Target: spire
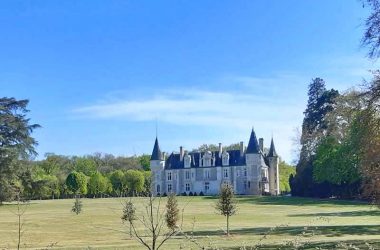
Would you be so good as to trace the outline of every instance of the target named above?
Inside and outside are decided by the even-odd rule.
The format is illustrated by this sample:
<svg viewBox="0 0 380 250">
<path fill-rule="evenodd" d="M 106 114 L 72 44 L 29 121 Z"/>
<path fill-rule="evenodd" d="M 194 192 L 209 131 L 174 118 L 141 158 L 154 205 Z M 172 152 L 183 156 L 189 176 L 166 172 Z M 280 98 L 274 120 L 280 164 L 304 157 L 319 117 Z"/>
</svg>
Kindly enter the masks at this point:
<svg viewBox="0 0 380 250">
<path fill-rule="evenodd" d="M 159 146 L 157 137 L 156 137 L 153 151 L 151 157 L 150 161 L 151 160 L 162 160 L 162 154 L 160 149 Z"/>
<path fill-rule="evenodd" d="M 246 153 L 251 154 L 255 154 L 260 153 L 260 148 L 257 139 L 256 135 L 253 128 L 252 129 L 248 145 L 246 152 Z"/>
<path fill-rule="evenodd" d="M 268 155 L 266 156 L 271 157 L 276 157 L 278 156 L 274 145 L 273 136 L 271 142 L 271 143 Z"/>
</svg>

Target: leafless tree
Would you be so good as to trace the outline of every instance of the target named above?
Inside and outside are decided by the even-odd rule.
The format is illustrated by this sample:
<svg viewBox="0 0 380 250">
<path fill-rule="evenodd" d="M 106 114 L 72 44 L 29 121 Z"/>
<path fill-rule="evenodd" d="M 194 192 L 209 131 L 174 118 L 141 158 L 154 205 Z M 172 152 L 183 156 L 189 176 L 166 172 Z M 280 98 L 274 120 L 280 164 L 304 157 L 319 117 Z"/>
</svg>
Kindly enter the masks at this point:
<svg viewBox="0 0 380 250">
<path fill-rule="evenodd" d="M 144 229 L 143 231 L 139 230 L 138 225 L 134 220 L 131 224 L 132 232 L 133 236 L 137 239 L 137 241 L 145 247 L 150 250 L 157 250 L 161 248 L 168 240 L 174 236 L 179 232 L 179 228 L 170 229 L 166 227 L 165 218 L 165 212 L 161 208 L 161 197 L 157 197 L 149 196 L 147 202 L 144 207 L 144 213 L 136 216 L 136 221 L 142 225 Z"/>
<path fill-rule="evenodd" d="M 17 217 L 17 249 L 20 249 L 22 237 L 24 233 L 24 222 L 23 218 L 29 204 L 21 200 L 20 195 L 20 193 L 18 193 L 16 197 L 16 202 L 17 200 L 16 206 L 16 210 L 11 212 Z"/>
</svg>

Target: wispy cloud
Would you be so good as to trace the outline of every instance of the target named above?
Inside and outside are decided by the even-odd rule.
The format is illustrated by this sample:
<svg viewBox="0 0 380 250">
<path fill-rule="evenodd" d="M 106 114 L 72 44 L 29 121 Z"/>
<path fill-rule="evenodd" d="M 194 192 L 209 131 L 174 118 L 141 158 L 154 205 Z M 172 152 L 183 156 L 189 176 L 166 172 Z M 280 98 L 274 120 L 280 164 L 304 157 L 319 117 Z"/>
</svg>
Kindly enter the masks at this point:
<svg viewBox="0 0 380 250">
<path fill-rule="evenodd" d="M 282 100 L 274 99 L 270 93 L 257 95 L 251 94 L 239 93 L 181 90 L 177 90 L 175 94 L 173 91 L 152 96 L 142 100 L 136 99 L 118 100 L 111 102 L 86 106 L 78 108 L 74 110 L 75 114 L 92 118 L 104 119 L 119 118 L 135 121 L 152 121 L 157 120 L 178 125 L 193 125 L 242 128 L 246 129 L 252 125 L 254 120 L 258 123 L 267 123 L 276 121 L 287 120 L 291 117 L 298 116 L 299 106 L 285 99 Z"/>
<path fill-rule="evenodd" d="M 76 108 L 72 113 L 77 117 L 84 118 L 110 120 L 119 119 L 130 121 L 140 121 L 153 122 L 157 120 L 161 123 L 178 126 L 202 126 L 208 129 L 215 128 L 233 130 L 234 137 L 245 138 L 250 128 L 254 125 L 260 136 L 268 138 L 274 132 L 278 151 L 289 162 L 292 157 L 292 139 L 295 128 L 301 125 L 307 98 L 307 87 L 312 78 L 319 76 L 325 78 L 328 88 L 336 88 L 344 90 L 356 84 L 360 84 L 362 77 L 370 77 L 367 69 L 377 66 L 364 58 L 354 57 L 338 58 L 320 64 L 325 65 L 315 75 L 299 74 L 291 72 L 282 72 L 270 77 L 240 76 L 226 76 L 218 80 L 218 86 L 204 85 L 202 89 L 193 87 L 147 91 L 143 98 L 130 96 L 121 97 L 114 94 L 108 94 L 101 100 L 94 104 Z M 199 138 L 191 138 L 199 143 L 202 143 L 202 132 Z M 187 142 L 189 147 L 196 147 L 190 143 L 190 138 Z M 231 136 L 223 135 L 230 138 Z"/>
<path fill-rule="evenodd" d="M 143 97 L 145 99 L 128 97 L 102 100 L 97 104 L 80 107 L 73 111 L 75 115 L 81 118 L 100 119 L 110 120 L 119 119 L 131 121 L 142 121 L 153 122 L 157 119 L 161 123 L 171 124 L 177 126 L 201 126 L 209 129 L 216 128 L 228 131 L 235 131 L 227 137 L 234 142 L 238 138 L 248 138 L 250 128 L 254 126 L 259 135 L 268 138 L 271 133 L 275 134 L 278 149 L 286 159 L 290 160 L 291 148 L 291 137 L 294 129 L 302 120 L 302 113 L 305 103 L 299 97 L 295 98 L 296 92 L 292 91 L 296 83 L 295 79 L 285 78 L 277 77 L 273 79 L 266 79 L 263 84 L 255 84 L 261 80 L 248 77 L 232 77 L 228 80 L 236 87 L 224 91 L 196 90 L 191 88 L 162 91 L 158 94 Z M 282 91 L 277 91 L 269 86 L 275 87 L 278 80 L 281 86 L 289 86 Z M 196 141 L 202 142 L 202 132 Z M 193 148 L 198 145 L 188 145 Z M 216 142 L 222 138 L 215 138 Z"/>
</svg>

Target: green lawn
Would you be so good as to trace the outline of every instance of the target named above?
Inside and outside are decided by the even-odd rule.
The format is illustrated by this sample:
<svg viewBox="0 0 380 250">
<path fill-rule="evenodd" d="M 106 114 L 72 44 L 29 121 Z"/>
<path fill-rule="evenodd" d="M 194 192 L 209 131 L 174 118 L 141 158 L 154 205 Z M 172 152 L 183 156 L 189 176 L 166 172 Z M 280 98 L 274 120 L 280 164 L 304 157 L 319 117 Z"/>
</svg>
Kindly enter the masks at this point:
<svg viewBox="0 0 380 250">
<path fill-rule="evenodd" d="M 308 242 L 306 249 L 321 245 L 325 248 L 335 248 L 339 242 L 359 244 L 363 247 L 366 242 L 380 248 L 380 212 L 374 207 L 358 202 L 317 200 L 286 197 L 259 197 L 245 196 L 238 199 L 239 205 L 238 214 L 230 218 L 232 236 L 228 238 L 223 235 L 223 229 L 225 225 L 225 219 L 216 213 L 214 207 L 215 197 L 179 197 L 179 206 L 184 208 L 184 230 L 190 232 L 194 221 L 194 234 L 197 240 L 201 244 L 227 249 L 238 249 L 242 246 L 252 246 L 257 244 L 272 228 L 277 227 L 266 238 L 261 241 L 265 249 L 273 249 L 274 245 L 289 242 Z M 141 248 L 137 241 L 129 239 L 126 226 L 122 224 L 120 219 L 123 199 L 83 199 L 83 212 L 78 216 L 70 212 L 74 200 L 63 200 L 31 201 L 24 216 L 25 222 L 25 231 L 23 237 L 23 247 L 40 249 L 54 243 L 54 248 L 75 249 L 93 248 L 124 249 L 132 249 Z M 0 205 L 0 249 L 14 248 L 16 243 L 17 218 L 13 213 L 17 207 L 13 204 Z M 167 242 L 163 249 L 178 249 L 182 246 L 186 249 L 198 249 L 194 244 L 179 237 Z M 134 198 L 140 212 L 143 198 Z"/>
</svg>

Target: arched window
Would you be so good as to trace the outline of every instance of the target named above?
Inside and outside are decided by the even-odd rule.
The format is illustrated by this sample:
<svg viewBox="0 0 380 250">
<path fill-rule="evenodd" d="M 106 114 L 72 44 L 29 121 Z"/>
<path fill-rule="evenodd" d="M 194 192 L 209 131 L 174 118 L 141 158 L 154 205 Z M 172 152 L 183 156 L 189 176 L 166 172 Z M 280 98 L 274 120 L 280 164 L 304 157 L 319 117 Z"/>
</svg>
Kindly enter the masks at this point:
<svg viewBox="0 0 380 250">
<path fill-rule="evenodd" d="M 212 155 L 210 151 L 208 151 L 204 154 L 203 159 L 203 166 L 211 166 L 211 159 Z"/>
<path fill-rule="evenodd" d="M 224 151 L 222 155 L 222 165 L 224 166 L 228 166 L 229 164 L 229 153 L 225 151 Z"/>
<path fill-rule="evenodd" d="M 185 155 L 184 158 L 184 167 L 186 168 L 190 168 L 191 162 L 191 156 L 189 155 Z"/>
</svg>

